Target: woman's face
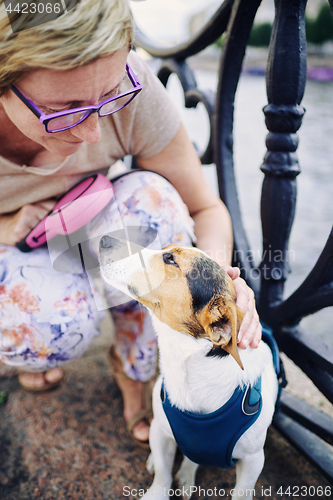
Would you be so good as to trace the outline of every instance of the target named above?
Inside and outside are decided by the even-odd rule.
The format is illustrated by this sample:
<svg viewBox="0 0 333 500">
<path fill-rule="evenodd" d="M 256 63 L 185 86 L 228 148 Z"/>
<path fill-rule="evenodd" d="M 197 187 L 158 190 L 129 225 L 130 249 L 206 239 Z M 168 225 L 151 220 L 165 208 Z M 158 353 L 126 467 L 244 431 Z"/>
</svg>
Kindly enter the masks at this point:
<svg viewBox="0 0 333 500">
<path fill-rule="evenodd" d="M 18 83 L 17 87 L 23 95 L 31 100 L 46 114 L 67 109 L 87 105 L 96 105 L 120 84 L 125 74 L 126 61 L 129 50 L 124 48 L 109 56 L 101 58 L 85 66 L 71 70 L 62 71 L 58 70 L 42 69 L 34 70 Z M 78 150 L 83 141 L 93 144 L 99 143 L 101 133 L 97 113 L 91 114 L 85 121 L 73 128 L 52 134 L 46 132 L 44 127 L 37 118 L 28 108 L 10 89 L 7 94 L 0 100 L 9 118 L 22 133 L 51 152 L 61 156 L 69 156 Z"/>
</svg>

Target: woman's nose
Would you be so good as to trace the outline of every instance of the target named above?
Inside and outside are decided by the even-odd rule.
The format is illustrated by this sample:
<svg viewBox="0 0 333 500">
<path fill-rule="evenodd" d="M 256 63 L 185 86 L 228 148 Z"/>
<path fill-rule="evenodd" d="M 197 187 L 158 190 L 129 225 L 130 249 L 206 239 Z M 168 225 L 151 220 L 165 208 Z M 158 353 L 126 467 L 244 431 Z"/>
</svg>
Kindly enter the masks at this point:
<svg viewBox="0 0 333 500">
<path fill-rule="evenodd" d="M 76 137 L 89 143 L 90 144 L 95 144 L 99 142 L 101 136 L 101 132 L 100 127 L 98 121 L 99 118 L 97 112 L 93 113 L 85 120 L 82 123 L 71 129 L 71 133 Z"/>
</svg>

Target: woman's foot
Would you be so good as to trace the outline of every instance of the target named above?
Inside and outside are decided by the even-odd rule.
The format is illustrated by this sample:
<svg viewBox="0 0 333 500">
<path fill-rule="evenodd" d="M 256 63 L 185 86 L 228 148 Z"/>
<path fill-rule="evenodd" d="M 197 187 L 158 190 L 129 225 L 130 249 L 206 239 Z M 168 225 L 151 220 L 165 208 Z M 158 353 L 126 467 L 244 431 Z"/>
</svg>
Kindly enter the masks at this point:
<svg viewBox="0 0 333 500">
<path fill-rule="evenodd" d="M 23 388 L 29 391 L 33 391 L 37 392 L 47 390 L 59 384 L 63 378 L 64 374 L 62 369 L 57 367 L 53 369 L 42 372 L 21 372 L 18 378 L 20 383 Z"/>
<path fill-rule="evenodd" d="M 143 382 L 137 381 L 127 378 L 117 378 L 116 382 L 122 393 L 124 408 L 124 417 L 127 424 L 129 424 L 135 417 L 145 413 L 147 414 L 147 408 L 145 408 L 143 403 L 144 399 L 145 384 Z M 149 439 L 149 432 L 150 426 L 144 417 L 134 424 L 130 431 L 135 439 L 140 443 L 141 442 L 147 444 Z M 152 389 L 155 381 L 149 381 L 149 394 L 151 399 Z M 151 408 L 151 401 L 149 406 Z M 151 417 L 149 421 L 150 424 Z M 149 408 L 148 413 L 149 415 Z"/>
<path fill-rule="evenodd" d="M 155 381 L 154 379 L 147 382 L 142 382 L 129 378 L 124 372 L 121 359 L 117 354 L 113 345 L 109 352 L 109 359 L 113 376 L 118 386 L 122 393 L 124 409 L 124 417 L 127 424 L 127 429 L 137 444 L 149 450 L 149 430 L 152 417 L 152 391 Z"/>
</svg>

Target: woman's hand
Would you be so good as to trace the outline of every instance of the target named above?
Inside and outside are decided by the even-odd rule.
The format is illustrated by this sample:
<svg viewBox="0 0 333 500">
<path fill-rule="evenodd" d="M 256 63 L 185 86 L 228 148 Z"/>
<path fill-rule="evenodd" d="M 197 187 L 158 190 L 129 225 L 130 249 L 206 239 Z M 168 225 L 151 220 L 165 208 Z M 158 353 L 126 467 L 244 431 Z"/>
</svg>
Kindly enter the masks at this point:
<svg viewBox="0 0 333 500">
<path fill-rule="evenodd" d="M 4 215 L 0 215 L 0 244 L 14 246 L 26 236 L 40 220 L 52 210 L 57 201 L 54 199 L 48 199 L 38 203 L 26 205 L 24 206 L 14 214 Z"/>
<path fill-rule="evenodd" d="M 238 336 L 238 346 L 242 349 L 246 349 L 249 345 L 253 348 L 257 348 L 261 339 L 262 329 L 257 311 L 256 312 L 254 293 L 251 288 L 249 288 L 245 282 L 240 276 L 240 271 L 238 268 L 229 266 L 223 266 L 223 267 L 233 281 L 236 290 L 237 298 L 236 305 L 244 312 L 244 316 Z"/>
</svg>

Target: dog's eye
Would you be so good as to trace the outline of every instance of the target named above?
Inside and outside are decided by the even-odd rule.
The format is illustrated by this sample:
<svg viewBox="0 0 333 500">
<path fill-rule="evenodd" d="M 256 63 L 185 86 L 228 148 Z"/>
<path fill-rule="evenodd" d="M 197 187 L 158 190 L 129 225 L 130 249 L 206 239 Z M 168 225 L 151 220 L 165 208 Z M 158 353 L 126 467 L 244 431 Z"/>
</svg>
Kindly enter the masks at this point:
<svg viewBox="0 0 333 500">
<path fill-rule="evenodd" d="M 163 253 L 163 260 L 165 264 L 174 265 L 177 267 L 179 267 L 174 258 L 173 254 L 169 253 L 165 253 L 164 255 Z"/>
</svg>

